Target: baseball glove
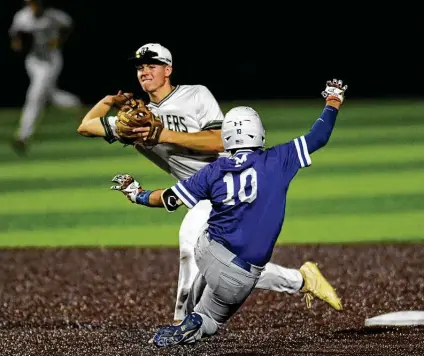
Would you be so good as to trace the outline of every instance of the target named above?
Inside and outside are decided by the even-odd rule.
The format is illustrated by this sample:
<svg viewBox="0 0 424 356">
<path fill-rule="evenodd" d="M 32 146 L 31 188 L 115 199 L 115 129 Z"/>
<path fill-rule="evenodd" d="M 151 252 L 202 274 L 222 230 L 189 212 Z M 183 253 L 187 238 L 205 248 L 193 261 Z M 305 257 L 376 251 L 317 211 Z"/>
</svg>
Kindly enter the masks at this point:
<svg viewBox="0 0 424 356">
<path fill-rule="evenodd" d="M 143 101 L 139 99 L 129 99 L 120 109 L 117 114 L 116 129 L 116 133 L 124 142 L 136 143 L 145 146 L 153 146 L 157 144 L 161 133 L 164 127 L 161 120 L 157 117 L 148 109 Z M 140 133 L 133 132 L 132 130 L 139 127 L 148 127 L 149 129 L 147 136 L 142 138 Z"/>
</svg>

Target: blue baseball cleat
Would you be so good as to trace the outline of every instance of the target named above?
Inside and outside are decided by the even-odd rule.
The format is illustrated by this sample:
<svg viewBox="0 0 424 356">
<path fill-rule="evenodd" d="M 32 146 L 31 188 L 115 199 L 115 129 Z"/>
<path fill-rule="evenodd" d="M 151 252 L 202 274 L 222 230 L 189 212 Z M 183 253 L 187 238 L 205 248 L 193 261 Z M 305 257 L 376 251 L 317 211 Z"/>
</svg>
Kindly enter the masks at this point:
<svg viewBox="0 0 424 356">
<path fill-rule="evenodd" d="M 199 330 L 201 326 L 203 321 L 201 316 L 197 313 L 193 313 L 185 317 L 185 318 L 180 324 L 176 325 L 172 325 L 160 328 L 155 334 L 153 338 L 153 344 L 159 347 L 166 347 L 186 343 L 194 343 L 196 340 L 195 335 Z"/>
</svg>

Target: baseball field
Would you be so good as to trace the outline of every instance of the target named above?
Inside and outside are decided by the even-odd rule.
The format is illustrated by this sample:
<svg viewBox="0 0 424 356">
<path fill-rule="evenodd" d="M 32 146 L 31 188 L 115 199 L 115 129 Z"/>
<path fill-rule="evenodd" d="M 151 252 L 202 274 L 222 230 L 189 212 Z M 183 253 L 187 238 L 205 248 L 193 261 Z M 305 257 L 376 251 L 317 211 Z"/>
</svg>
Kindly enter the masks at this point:
<svg viewBox="0 0 424 356">
<path fill-rule="evenodd" d="M 329 144 L 312 156 L 313 166 L 301 171 L 292 183 L 288 198 L 286 220 L 273 261 L 289 267 L 298 267 L 308 258 L 316 261 L 340 294 L 345 307 L 344 312 L 336 312 L 315 300 L 313 310 L 307 310 L 301 297 L 256 290 L 247 302 L 218 336 L 194 346 L 158 351 L 146 343 L 157 326 L 171 321 L 178 273 L 178 228 L 184 214 L 183 208 L 172 214 L 131 204 L 118 192 L 109 190 L 111 178 L 118 173 L 132 173 L 147 189 L 164 188 L 175 182 L 132 148 L 79 136 L 76 129 L 84 111 L 49 108 L 40 122 L 28 155 L 20 158 L 10 147 L 9 141 L 18 122 L 20 111 L 15 109 L 2 109 L 0 113 L 0 308 L 0 355 L 7 355 L 90 355 L 150 355 L 154 354 L 215 355 L 292 355 L 296 354 L 391 355 L 424 354 L 423 328 L 363 328 L 365 317 L 398 310 L 424 310 L 424 276 L 422 272 L 424 257 L 424 102 L 418 100 L 354 101 L 345 102 Z M 233 104 L 248 104 L 262 113 L 268 146 L 287 141 L 308 131 L 322 110 L 322 100 L 221 103 L 224 112 Z"/>
</svg>

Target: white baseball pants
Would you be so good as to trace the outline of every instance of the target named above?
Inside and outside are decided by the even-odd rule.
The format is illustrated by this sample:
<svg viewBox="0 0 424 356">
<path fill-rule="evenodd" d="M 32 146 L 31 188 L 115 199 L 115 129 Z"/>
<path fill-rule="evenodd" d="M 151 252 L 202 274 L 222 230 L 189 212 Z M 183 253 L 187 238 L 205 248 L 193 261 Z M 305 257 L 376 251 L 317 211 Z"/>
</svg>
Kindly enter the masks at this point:
<svg viewBox="0 0 424 356">
<path fill-rule="evenodd" d="M 43 60 L 34 55 L 28 55 L 25 60 L 25 66 L 30 82 L 27 92 L 17 137 L 21 140 L 25 140 L 31 136 L 34 130 L 34 127 L 39 116 L 47 101 L 50 100 L 54 105 L 62 107 L 69 107 L 81 105 L 80 99 L 73 94 L 56 88 L 57 80 L 63 68 L 63 57 L 60 51 L 53 52 L 50 60 Z"/>
</svg>

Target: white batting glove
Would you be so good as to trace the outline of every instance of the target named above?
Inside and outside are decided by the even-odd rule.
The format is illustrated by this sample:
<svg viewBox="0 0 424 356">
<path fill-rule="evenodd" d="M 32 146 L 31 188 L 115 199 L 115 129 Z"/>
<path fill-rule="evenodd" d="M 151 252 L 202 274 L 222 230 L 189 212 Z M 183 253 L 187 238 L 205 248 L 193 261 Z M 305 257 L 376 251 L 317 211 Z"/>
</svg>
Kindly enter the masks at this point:
<svg viewBox="0 0 424 356">
<path fill-rule="evenodd" d="M 326 100 L 326 101 L 331 100 L 336 100 L 340 102 L 341 104 L 342 102 L 343 104 L 345 91 L 347 90 L 348 86 L 343 84 L 342 80 L 333 79 L 332 81 L 327 81 L 326 84 L 326 89 L 321 93 L 322 95 Z"/>
<path fill-rule="evenodd" d="M 112 190 L 116 190 L 120 191 L 127 196 L 128 199 L 134 203 L 136 202 L 136 198 L 137 196 L 142 190 L 140 183 L 137 181 L 131 176 L 127 174 L 118 174 L 113 177 L 112 182 L 118 183 L 118 185 L 111 186 L 110 189 Z"/>
</svg>

